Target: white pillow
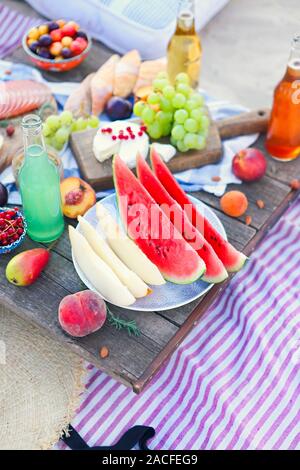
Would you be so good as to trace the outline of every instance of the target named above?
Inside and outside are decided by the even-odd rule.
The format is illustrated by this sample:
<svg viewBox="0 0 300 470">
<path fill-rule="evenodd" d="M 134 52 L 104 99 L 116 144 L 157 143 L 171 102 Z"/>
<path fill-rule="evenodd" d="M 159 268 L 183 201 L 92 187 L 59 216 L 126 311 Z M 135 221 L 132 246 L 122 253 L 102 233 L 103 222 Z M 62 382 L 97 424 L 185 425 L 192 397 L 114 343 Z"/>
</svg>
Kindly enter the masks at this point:
<svg viewBox="0 0 300 470">
<path fill-rule="evenodd" d="M 26 0 L 30 5 L 42 14 L 50 19 L 57 19 L 61 18 L 75 20 L 94 37 L 119 53 L 124 53 L 133 48 L 137 48 L 143 59 L 154 59 L 165 55 L 168 41 L 174 31 L 176 15 L 180 0 L 50 0 Z M 196 25 L 200 29 L 230 0 L 195 0 L 196 8 Z"/>
</svg>

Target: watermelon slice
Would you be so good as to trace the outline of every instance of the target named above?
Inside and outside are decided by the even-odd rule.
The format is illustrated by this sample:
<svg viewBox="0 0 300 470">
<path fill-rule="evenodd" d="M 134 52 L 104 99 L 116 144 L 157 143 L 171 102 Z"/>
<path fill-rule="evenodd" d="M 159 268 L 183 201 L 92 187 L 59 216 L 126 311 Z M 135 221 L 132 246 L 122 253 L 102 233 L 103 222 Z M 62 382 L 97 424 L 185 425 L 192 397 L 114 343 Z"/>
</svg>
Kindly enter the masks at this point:
<svg viewBox="0 0 300 470">
<path fill-rule="evenodd" d="M 183 284 L 191 283 L 201 277 L 205 271 L 205 264 L 195 251 L 183 238 L 135 176 L 118 155 L 113 158 L 113 169 L 114 181 L 121 219 L 129 235 L 144 253 L 158 268 L 166 279 L 174 283 Z"/>
<path fill-rule="evenodd" d="M 151 149 L 151 160 L 153 171 L 162 184 L 170 194 L 186 212 L 194 227 L 198 228 L 205 238 L 211 245 L 219 258 L 225 267 L 229 272 L 235 272 L 240 270 L 247 259 L 245 255 L 237 250 L 219 234 L 207 219 L 199 212 L 194 204 L 190 200 L 187 195 L 176 180 L 157 152 L 153 149 Z"/>
<path fill-rule="evenodd" d="M 185 240 L 197 251 L 198 255 L 202 258 L 206 265 L 206 271 L 203 280 L 212 283 L 217 283 L 221 282 L 227 278 L 228 274 L 223 264 L 216 254 L 211 246 L 205 239 L 201 233 L 192 225 L 187 216 L 180 206 L 169 194 L 157 178 L 152 172 L 146 161 L 139 155 L 137 157 L 137 172 L 139 180 L 160 207 L 170 219 L 173 224 L 182 235 Z"/>
</svg>

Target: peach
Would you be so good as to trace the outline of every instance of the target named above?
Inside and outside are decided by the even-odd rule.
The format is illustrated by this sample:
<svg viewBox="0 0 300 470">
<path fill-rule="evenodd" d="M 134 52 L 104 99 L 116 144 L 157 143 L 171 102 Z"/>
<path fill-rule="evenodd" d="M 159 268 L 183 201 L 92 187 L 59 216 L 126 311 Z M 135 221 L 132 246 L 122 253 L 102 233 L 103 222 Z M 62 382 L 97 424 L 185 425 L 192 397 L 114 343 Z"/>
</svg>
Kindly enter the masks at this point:
<svg viewBox="0 0 300 470">
<path fill-rule="evenodd" d="M 65 297 L 60 303 L 58 313 L 58 320 L 63 330 L 73 337 L 83 337 L 100 329 L 105 322 L 107 314 L 106 305 L 104 301 L 100 296 L 100 295 L 89 290 L 85 290 Z"/>
<path fill-rule="evenodd" d="M 64 179 L 61 183 L 61 191 L 62 201 L 63 207 L 62 207 L 64 215 L 70 218 L 76 218 L 80 215 L 84 215 L 90 207 L 91 208 L 96 202 L 96 196 L 95 192 L 91 186 L 87 183 L 81 179 L 77 177 L 71 177 Z"/>
<path fill-rule="evenodd" d="M 244 214 L 248 207 L 248 202 L 247 198 L 243 192 L 237 191 L 229 191 L 223 195 L 220 201 L 221 208 L 224 213 L 232 217 L 238 217 Z"/>
<path fill-rule="evenodd" d="M 266 171 L 267 165 L 266 159 L 264 155 L 260 150 L 253 148 L 249 148 L 244 150 L 239 151 L 233 158 L 232 165 L 233 173 L 244 182 L 249 182 L 256 181 L 260 179 L 264 176 Z"/>
</svg>

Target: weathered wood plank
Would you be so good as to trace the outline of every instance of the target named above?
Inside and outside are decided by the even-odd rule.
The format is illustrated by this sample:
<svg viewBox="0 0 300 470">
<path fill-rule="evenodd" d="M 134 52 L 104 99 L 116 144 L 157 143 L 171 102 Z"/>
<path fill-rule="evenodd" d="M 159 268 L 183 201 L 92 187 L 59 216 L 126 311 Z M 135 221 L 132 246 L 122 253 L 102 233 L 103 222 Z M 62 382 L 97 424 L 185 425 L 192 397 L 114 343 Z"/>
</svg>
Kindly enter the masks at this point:
<svg viewBox="0 0 300 470">
<path fill-rule="evenodd" d="M 250 183 L 252 184 L 229 184 L 226 191 L 235 190 L 242 191 L 248 197 L 249 205 L 246 214 L 236 219 L 230 218 L 231 224 L 236 220 L 241 221 L 244 225 L 246 215 L 250 215 L 252 219 L 250 226 L 256 229 L 261 228 L 271 214 L 282 200 L 288 194 L 290 190 L 288 186 L 267 176 L 265 176 L 261 181 Z M 198 198 L 210 206 L 220 210 L 220 199 L 213 195 L 205 192 L 201 192 L 196 194 Z M 256 202 L 259 198 L 265 202 L 265 206 L 262 210 L 257 206 Z"/>
</svg>

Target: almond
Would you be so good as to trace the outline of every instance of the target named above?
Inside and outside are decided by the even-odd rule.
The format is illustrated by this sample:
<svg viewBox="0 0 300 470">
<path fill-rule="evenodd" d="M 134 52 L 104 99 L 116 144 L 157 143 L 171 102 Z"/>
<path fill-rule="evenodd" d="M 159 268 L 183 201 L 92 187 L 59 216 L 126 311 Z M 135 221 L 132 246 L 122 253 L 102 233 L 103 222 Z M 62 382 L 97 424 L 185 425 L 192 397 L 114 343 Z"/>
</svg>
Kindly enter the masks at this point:
<svg viewBox="0 0 300 470">
<path fill-rule="evenodd" d="M 265 206 L 265 204 L 263 200 L 259 199 L 256 201 L 256 205 L 261 209 L 263 209 Z"/>
<path fill-rule="evenodd" d="M 252 217 L 249 215 L 247 215 L 245 219 L 245 221 L 246 225 L 250 225 L 252 221 Z"/>
<path fill-rule="evenodd" d="M 100 349 L 99 353 L 101 358 L 104 359 L 108 357 L 109 355 L 109 350 L 106 346 L 102 346 Z"/>
</svg>

